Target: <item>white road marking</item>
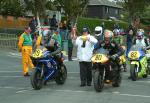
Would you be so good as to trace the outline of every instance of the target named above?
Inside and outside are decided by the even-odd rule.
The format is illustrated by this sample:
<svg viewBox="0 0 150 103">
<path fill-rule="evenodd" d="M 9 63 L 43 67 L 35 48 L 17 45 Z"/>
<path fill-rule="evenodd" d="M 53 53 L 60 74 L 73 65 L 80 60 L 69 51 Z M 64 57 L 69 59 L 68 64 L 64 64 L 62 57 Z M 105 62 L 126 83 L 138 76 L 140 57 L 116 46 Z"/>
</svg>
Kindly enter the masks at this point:
<svg viewBox="0 0 150 103">
<path fill-rule="evenodd" d="M 150 96 L 146 95 L 139 95 L 127 94 L 118 94 L 124 96 L 137 97 L 150 98 Z"/>
<path fill-rule="evenodd" d="M 21 78 L 25 76 L 23 76 L 0 76 L 0 78 Z"/>
<path fill-rule="evenodd" d="M 26 88 L 15 87 L 7 86 L 3 86 L 5 87 L 0 87 L 0 89 L 24 89 Z"/>
<path fill-rule="evenodd" d="M 0 71 L 0 73 L 19 73 L 23 71 L 21 71 Z"/>
<path fill-rule="evenodd" d="M 150 83 L 150 81 L 136 81 L 134 82 L 146 83 Z"/>
<path fill-rule="evenodd" d="M 23 93 L 27 91 L 30 91 L 28 90 L 21 90 L 16 92 L 17 93 Z"/>
<path fill-rule="evenodd" d="M 10 55 L 19 56 L 21 57 L 23 55 L 21 53 L 17 53 L 9 52 Z"/>
</svg>

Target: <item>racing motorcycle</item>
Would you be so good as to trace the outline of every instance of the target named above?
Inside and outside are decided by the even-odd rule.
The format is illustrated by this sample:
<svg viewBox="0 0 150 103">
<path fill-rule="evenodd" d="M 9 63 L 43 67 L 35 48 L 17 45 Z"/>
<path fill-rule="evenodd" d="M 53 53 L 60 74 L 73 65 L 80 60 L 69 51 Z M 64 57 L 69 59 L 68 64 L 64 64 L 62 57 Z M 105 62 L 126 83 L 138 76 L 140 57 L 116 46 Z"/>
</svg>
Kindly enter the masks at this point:
<svg viewBox="0 0 150 103">
<path fill-rule="evenodd" d="M 128 56 L 130 63 L 130 75 L 132 80 L 135 81 L 140 77 L 140 78 L 143 77 L 141 78 L 146 78 L 148 75 L 148 71 L 149 73 L 148 67 L 147 58 L 145 54 L 145 50 L 142 49 L 142 46 L 138 45 L 133 45 L 131 48 L 129 54 L 128 52 Z"/>
<path fill-rule="evenodd" d="M 42 47 L 37 48 L 35 51 L 31 56 L 32 61 L 35 67 L 32 72 L 31 77 L 31 81 L 32 87 L 36 90 L 38 90 L 42 88 L 43 84 L 45 84 L 49 81 L 51 80 L 55 80 L 57 84 L 64 84 L 67 77 L 67 71 L 66 67 L 63 62 L 63 61 L 62 57 L 60 61 L 61 64 L 58 65 L 55 58 L 53 56 L 49 56 L 50 52 L 46 48 L 41 46 Z"/>
<path fill-rule="evenodd" d="M 112 86 L 115 87 L 119 87 L 121 83 L 121 72 L 120 68 L 117 65 L 117 63 L 113 61 L 111 57 L 107 54 L 109 54 L 109 51 L 105 50 L 107 49 L 101 48 L 100 49 L 96 51 L 94 55 L 92 56 L 91 60 L 93 64 L 93 67 L 94 71 L 93 78 L 94 87 L 97 92 L 101 92 L 104 86 L 105 82 L 105 81 L 110 80 L 109 84 L 110 83 L 112 83 Z"/>
<path fill-rule="evenodd" d="M 149 74 L 150 76 L 150 49 L 146 51 L 146 55 L 148 64 L 148 68 Z"/>
<path fill-rule="evenodd" d="M 124 53 L 123 55 L 122 55 L 119 57 L 120 61 L 119 63 L 124 71 L 125 73 L 127 68 L 126 63 L 126 58 Z M 126 49 L 125 46 L 121 46 L 125 52 Z"/>
</svg>

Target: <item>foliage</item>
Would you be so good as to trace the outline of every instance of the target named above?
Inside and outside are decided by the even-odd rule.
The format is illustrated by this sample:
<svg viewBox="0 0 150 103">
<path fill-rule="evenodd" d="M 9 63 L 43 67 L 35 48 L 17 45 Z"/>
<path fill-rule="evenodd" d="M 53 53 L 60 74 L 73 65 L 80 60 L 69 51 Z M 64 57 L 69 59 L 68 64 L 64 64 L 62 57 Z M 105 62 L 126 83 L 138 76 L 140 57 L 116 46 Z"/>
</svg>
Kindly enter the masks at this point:
<svg viewBox="0 0 150 103">
<path fill-rule="evenodd" d="M 93 33 L 96 26 L 100 26 L 104 21 L 105 27 L 107 29 L 108 29 L 112 30 L 115 23 L 118 23 L 119 24 L 121 28 L 126 29 L 128 27 L 128 23 L 121 21 L 110 21 L 102 19 L 98 19 L 88 18 L 79 18 L 77 25 L 78 31 L 80 34 L 81 32 L 83 27 L 88 27 L 91 33 Z"/>
<path fill-rule="evenodd" d="M 129 17 L 130 20 L 137 16 L 143 16 L 141 14 L 145 12 L 145 8 L 149 5 L 150 5 L 150 1 L 148 0 L 114 0 L 118 2 L 117 3 L 123 6 L 124 8 L 125 17 L 126 15 L 128 19 Z"/>
<path fill-rule="evenodd" d="M 23 16 L 25 13 L 25 7 L 21 5 L 21 4 L 20 0 L 1 0 L 0 3 L 0 14 L 3 15 L 10 15 L 18 17 L 19 16 Z"/>
<path fill-rule="evenodd" d="M 73 20 L 77 19 L 80 15 L 83 15 L 81 14 L 85 11 L 85 7 L 86 8 L 89 1 L 90 0 L 56 0 L 57 2 L 65 12 L 64 11 L 65 15 L 66 17 L 67 15 L 67 18 L 72 20 L 73 18 Z"/>
</svg>

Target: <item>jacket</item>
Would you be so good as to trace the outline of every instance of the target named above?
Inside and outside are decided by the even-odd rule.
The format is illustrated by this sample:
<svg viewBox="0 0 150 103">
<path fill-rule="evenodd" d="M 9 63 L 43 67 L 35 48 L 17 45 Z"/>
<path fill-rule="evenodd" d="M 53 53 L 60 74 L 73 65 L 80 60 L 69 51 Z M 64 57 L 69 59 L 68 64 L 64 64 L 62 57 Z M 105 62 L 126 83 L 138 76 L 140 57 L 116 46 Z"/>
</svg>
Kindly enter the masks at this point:
<svg viewBox="0 0 150 103">
<path fill-rule="evenodd" d="M 88 38 L 90 39 L 86 40 L 85 45 L 85 47 L 82 47 L 83 43 L 83 39 L 82 41 L 81 36 L 77 37 L 78 38 L 74 41 L 73 39 L 73 43 L 76 47 L 77 45 L 77 57 L 79 60 L 80 61 L 91 62 L 91 58 L 93 53 L 94 45 L 98 42 L 96 38 L 93 36 L 92 37 L 89 33 Z"/>
</svg>

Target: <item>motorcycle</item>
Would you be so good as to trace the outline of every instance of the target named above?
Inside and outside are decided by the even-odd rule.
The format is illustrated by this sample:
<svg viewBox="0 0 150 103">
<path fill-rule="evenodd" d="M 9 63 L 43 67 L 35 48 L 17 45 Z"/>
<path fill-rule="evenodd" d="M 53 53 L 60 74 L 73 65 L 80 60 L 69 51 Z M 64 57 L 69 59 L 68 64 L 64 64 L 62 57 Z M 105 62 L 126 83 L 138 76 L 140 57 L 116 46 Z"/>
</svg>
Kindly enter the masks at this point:
<svg viewBox="0 0 150 103">
<path fill-rule="evenodd" d="M 32 72 L 31 77 L 31 81 L 32 87 L 36 90 L 38 90 L 42 88 L 43 84 L 45 84 L 49 81 L 51 80 L 55 80 L 57 84 L 64 84 L 67 77 L 67 71 L 66 67 L 63 62 L 63 59 L 58 62 L 62 63 L 58 65 L 55 58 L 53 56 L 49 56 L 50 52 L 46 48 L 41 46 L 42 47 L 40 47 L 35 50 L 31 56 L 32 61 L 35 67 Z"/>
<path fill-rule="evenodd" d="M 146 78 L 148 74 L 149 71 L 148 70 L 147 58 L 145 54 L 145 52 L 142 48 L 142 46 L 138 45 L 133 45 L 130 50 L 128 54 L 128 56 L 130 63 L 130 75 L 132 80 L 135 81 L 139 78 L 137 77 L 141 77 Z"/>
<path fill-rule="evenodd" d="M 150 76 L 150 49 L 148 50 L 146 50 L 146 55 L 148 64 L 148 68 L 149 74 Z"/>
<path fill-rule="evenodd" d="M 126 57 L 124 53 L 123 55 L 122 55 L 119 57 L 120 61 L 119 63 L 124 71 L 125 73 L 127 68 L 126 65 Z M 124 50 L 125 52 L 126 48 L 125 46 L 121 46 Z"/>
<path fill-rule="evenodd" d="M 108 56 L 109 52 L 110 51 L 105 50 L 107 49 L 101 48 L 100 49 L 96 51 L 94 55 L 92 56 L 91 60 L 93 64 L 94 73 L 93 75 L 93 79 L 94 87 L 97 92 L 101 92 L 104 86 L 105 82 L 105 81 L 110 80 L 112 82 L 112 86 L 115 87 L 119 87 L 121 83 L 121 71 L 119 67 L 118 68 L 117 63 L 112 60 L 111 57 Z"/>
</svg>

